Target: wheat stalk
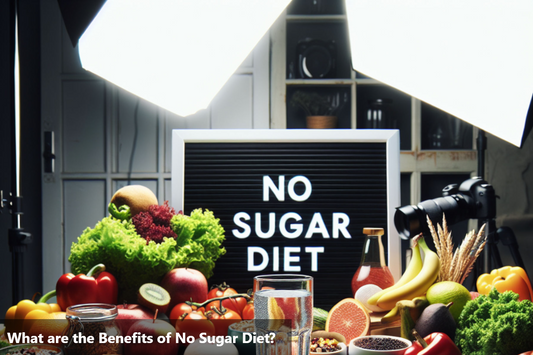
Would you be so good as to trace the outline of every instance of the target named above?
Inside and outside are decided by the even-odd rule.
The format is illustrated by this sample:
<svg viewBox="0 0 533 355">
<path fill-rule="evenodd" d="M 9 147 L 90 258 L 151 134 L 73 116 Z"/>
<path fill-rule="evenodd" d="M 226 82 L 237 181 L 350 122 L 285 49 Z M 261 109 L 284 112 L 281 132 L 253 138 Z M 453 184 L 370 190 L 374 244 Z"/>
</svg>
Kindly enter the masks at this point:
<svg viewBox="0 0 533 355">
<path fill-rule="evenodd" d="M 485 224 L 481 227 L 477 234 L 473 231 L 469 232 L 465 237 L 458 248 L 454 249 L 451 233 L 448 229 L 447 222 L 443 214 L 442 228 L 438 223 L 436 231 L 428 215 L 427 222 L 433 239 L 437 253 L 441 262 L 441 267 L 437 281 L 451 281 L 463 283 L 471 271 L 477 258 L 483 249 L 486 243 L 486 236 L 484 232 Z"/>
<path fill-rule="evenodd" d="M 484 233 L 485 223 L 480 229 L 477 235 L 475 243 L 473 247 L 469 256 L 469 261 L 466 265 L 465 270 L 459 282 L 462 284 L 469 274 L 473 268 L 475 262 L 477 258 L 483 249 L 486 243 L 486 234 Z"/>
</svg>

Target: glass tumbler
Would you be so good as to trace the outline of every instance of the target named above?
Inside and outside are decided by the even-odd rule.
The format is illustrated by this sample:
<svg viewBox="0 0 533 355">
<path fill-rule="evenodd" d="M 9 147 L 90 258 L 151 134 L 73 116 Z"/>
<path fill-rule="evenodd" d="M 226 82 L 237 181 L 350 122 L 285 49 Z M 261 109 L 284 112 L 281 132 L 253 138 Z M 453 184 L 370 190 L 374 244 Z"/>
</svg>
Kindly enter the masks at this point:
<svg viewBox="0 0 533 355">
<path fill-rule="evenodd" d="M 290 355 L 308 355 L 310 350 L 310 337 L 313 325 L 313 280 L 311 276 L 295 274 L 276 274 L 272 275 L 262 275 L 254 277 L 254 306 L 256 332 L 259 339 L 256 343 L 257 355 L 283 354 Z"/>
</svg>

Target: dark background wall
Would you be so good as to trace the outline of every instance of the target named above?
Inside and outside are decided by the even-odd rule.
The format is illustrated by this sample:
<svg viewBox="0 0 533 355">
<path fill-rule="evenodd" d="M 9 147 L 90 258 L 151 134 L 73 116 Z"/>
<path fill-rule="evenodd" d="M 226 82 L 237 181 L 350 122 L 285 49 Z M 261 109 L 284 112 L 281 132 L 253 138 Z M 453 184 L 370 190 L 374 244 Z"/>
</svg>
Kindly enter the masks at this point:
<svg viewBox="0 0 533 355">
<path fill-rule="evenodd" d="M 42 287 L 41 195 L 40 123 L 41 119 L 40 42 L 40 2 L 36 0 L 20 0 L 19 3 L 21 83 L 21 172 L 21 194 L 24 198 L 23 205 L 22 227 L 34 237 L 24 256 L 24 298 L 31 298 L 35 292 L 43 292 Z M 0 188 L 4 193 L 4 198 L 9 199 L 9 193 L 13 191 L 14 170 L 11 165 L 14 152 L 12 148 L 12 121 L 14 113 L 13 94 L 13 42 L 12 37 L 14 28 L 12 13 L 14 1 L 0 1 L 0 158 Z M 0 216 L 0 279 L 0 320 L 12 301 L 11 255 L 8 243 L 8 230 L 13 227 L 11 214 L 6 205 Z"/>
</svg>

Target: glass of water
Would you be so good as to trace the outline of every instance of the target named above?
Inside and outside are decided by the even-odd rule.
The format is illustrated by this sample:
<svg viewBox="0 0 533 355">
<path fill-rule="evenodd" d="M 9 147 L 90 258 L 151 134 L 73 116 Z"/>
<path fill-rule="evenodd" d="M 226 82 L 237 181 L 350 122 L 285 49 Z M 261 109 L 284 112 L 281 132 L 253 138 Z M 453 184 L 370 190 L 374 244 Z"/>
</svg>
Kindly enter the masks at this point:
<svg viewBox="0 0 533 355">
<path fill-rule="evenodd" d="M 256 341 L 257 355 L 308 355 L 310 350 L 310 336 L 313 325 L 313 280 L 311 276 L 295 274 L 276 274 L 272 275 L 262 275 L 254 277 L 254 304 L 256 335 L 265 341 Z"/>
</svg>

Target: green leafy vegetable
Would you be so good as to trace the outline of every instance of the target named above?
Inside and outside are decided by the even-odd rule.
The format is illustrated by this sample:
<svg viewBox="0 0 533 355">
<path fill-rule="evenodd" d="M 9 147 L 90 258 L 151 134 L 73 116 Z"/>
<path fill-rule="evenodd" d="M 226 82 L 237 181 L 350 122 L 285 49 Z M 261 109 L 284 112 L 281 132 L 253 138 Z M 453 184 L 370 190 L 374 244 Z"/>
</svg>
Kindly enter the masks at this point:
<svg viewBox="0 0 533 355">
<path fill-rule="evenodd" d="M 487 296 L 482 295 L 466 304 L 459 318 L 455 341 L 457 345 L 465 355 L 471 354 L 475 355 L 498 354 L 506 355 L 517 354 L 533 349 L 533 303 L 528 300 L 518 301 L 519 295 L 511 291 L 507 291 L 501 294 L 494 287 Z"/>
<path fill-rule="evenodd" d="M 71 271 L 75 274 L 86 273 L 95 265 L 101 263 L 105 264 L 108 271 L 116 277 L 119 287 L 119 302 L 136 303 L 138 288 L 145 283 L 159 283 L 164 275 L 174 267 L 178 261 L 178 253 L 176 249 L 176 241 L 167 237 L 163 243 L 148 242 L 139 236 L 130 220 L 120 220 L 110 216 L 103 219 L 97 223 L 94 229 L 88 228 L 84 231 L 77 241 L 72 244 L 69 260 L 71 264 Z"/>
<path fill-rule="evenodd" d="M 170 224 L 172 229 L 178 236 L 176 240 L 177 244 L 178 256 L 177 267 L 190 267 L 200 271 L 208 278 L 212 276 L 216 260 L 226 252 L 225 248 L 220 247 L 222 243 L 225 239 L 224 234 L 225 232 L 218 219 L 214 217 L 213 213 L 208 210 L 196 209 L 191 212 L 190 216 L 179 214 L 172 217 Z"/>
<path fill-rule="evenodd" d="M 0 341 L 0 349 L 10 346 L 11 346 L 11 344 L 5 341 L 1 340 Z"/>
<path fill-rule="evenodd" d="M 177 236 L 176 241 L 172 238 L 164 238 L 161 243 L 146 240 L 139 235 L 131 219 L 123 220 L 110 216 L 103 219 L 92 229 L 88 227 L 72 245 L 69 259 L 72 272 L 76 274 L 86 273 L 96 264 L 105 264 L 108 271 L 116 277 L 119 287 L 119 302 L 136 303 L 138 290 L 141 285 L 147 283 L 154 283 L 158 284 L 167 272 L 176 267 L 189 267 L 199 270 L 208 278 L 212 275 L 216 260 L 227 251 L 220 245 L 225 240 L 224 230 L 211 211 L 196 209 L 188 216 L 180 214 L 173 216 L 170 222 L 170 226 Z"/>
</svg>

